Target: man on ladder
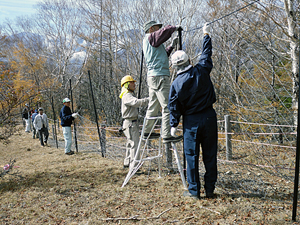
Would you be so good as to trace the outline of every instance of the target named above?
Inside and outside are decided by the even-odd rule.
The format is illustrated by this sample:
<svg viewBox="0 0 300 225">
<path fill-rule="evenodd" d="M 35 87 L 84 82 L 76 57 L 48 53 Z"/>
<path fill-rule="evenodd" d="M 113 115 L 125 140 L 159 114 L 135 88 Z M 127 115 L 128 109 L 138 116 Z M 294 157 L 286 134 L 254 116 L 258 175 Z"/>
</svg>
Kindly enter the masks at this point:
<svg viewBox="0 0 300 225">
<path fill-rule="evenodd" d="M 169 150 L 171 142 L 177 142 L 182 140 L 182 136 L 171 136 L 170 129 L 170 113 L 167 106 L 168 104 L 168 97 L 170 89 L 169 55 L 176 46 L 178 42 L 178 38 L 176 37 L 172 40 L 172 44 L 165 49 L 163 43 L 169 39 L 174 32 L 178 30 L 181 26 L 174 26 L 168 25 L 161 29 L 162 24 L 158 23 L 155 21 L 149 21 L 144 24 L 144 30 L 146 34 L 143 40 L 143 51 L 148 71 L 147 74 L 147 82 L 149 90 L 149 102 L 146 114 L 146 118 L 157 117 L 161 107 L 162 107 L 161 134 L 155 133 L 150 133 L 155 122 L 153 119 L 147 119 L 144 125 L 145 127 L 143 138 L 145 139 L 150 138 L 150 139 L 157 138 L 161 135 L 163 141 L 166 145 L 167 163 L 168 163 L 167 167 L 172 171 L 172 155 L 170 150 Z"/>
<path fill-rule="evenodd" d="M 211 198 L 214 196 L 215 185 L 217 178 L 217 120 L 215 111 L 213 108 L 213 104 L 216 100 L 214 88 L 210 78 L 210 73 L 213 67 L 212 58 L 212 48 L 211 39 L 209 35 L 209 28 L 206 23 L 203 28 L 204 38 L 203 37 L 202 53 L 199 62 L 193 67 L 187 54 L 181 50 L 177 51 L 172 55 L 171 59 L 173 67 L 177 70 L 177 77 L 174 81 L 171 86 L 169 97 L 169 102 L 168 106 L 170 111 L 170 116 L 171 134 L 174 134 L 179 123 L 180 116 L 183 115 L 184 150 L 187 162 L 187 180 L 189 185 L 188 190 L 183 193 L 183 196 L 199 198 L 200 196 L 199 161 L 200 144 L 201 143 L 203 159 L 206 171 L 204 176 L 206 197 Z"/>
</svg>

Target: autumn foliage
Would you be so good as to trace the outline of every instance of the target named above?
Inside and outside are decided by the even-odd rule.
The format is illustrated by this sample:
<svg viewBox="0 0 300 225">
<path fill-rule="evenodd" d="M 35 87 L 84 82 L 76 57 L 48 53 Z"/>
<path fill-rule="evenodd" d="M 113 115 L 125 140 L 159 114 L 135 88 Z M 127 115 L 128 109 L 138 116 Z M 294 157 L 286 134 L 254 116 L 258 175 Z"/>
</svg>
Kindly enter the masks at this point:
<svg viewBox="0 0 300 225">
<path fill-rule="evenodd" d="M 20 75 L 13 70 L 9 69 L 4 64 L 0 64 L 0 100 L 1 98 L 0 105 L 0 126 L 10 128 L 0 134 L 0 138 L 4 138 L 8 136 L 12 132 L 7 132 L 8 130 L 11 131 L 15 124 L 19 113 L 18 106 L 24 104 L 30 97 L 39 95 L 36 90 L 34 82 L 27 79 L 26 80 L 22 79 Z"/>
</svg>

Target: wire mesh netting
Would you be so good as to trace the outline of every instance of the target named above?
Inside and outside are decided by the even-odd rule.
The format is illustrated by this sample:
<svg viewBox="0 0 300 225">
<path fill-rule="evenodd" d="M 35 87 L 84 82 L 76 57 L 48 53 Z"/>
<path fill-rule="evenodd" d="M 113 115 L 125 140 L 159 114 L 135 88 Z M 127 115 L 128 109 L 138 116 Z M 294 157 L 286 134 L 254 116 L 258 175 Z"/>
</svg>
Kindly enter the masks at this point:
<svg viewBox="0 0 300 225">
<path fill-rule="evenodd" d="M 245 9 L 237 11 L 225 20 L 219 20 L 211 25 L 210 35 L 212 38 L 214 67 L 211 74 L 217 97 L 217 101 L 214 105 L 218 116 L 218 129 L 219 133 L 218 146 L 218 179 L 216 191 L 224 194 L 270 196 L 283 195 L 287 196 L 291 195 L 295 168 L 296 131 L 298 107 L 298 74 L 297 69 L 299 57 L 297 40 L 292 38 L 292 32 L 285 29 L 291 25 L 287 23 L 284 8 L 269 1 L 271 4 L 258 4 L 252 5 Z M 125 155 L 126 138 L 118 132 L 119 126 L 112 124 L 102 124 L 100 128 L 100 137 L 95 123 L 88 119 L 83 115 L 77 123 L 78 150 L 84 152 L 94 151 L 104 153 L 105 157 L 122 162 Z M 189 54 L 193 64 L 196 64 L 201 50 L 201 45 L 203 34 L 198 28 L 190 28 L 183 31 L 183 49 Z M 206 6 L 207 12 L 205 20 L 212 21 L 225 15 L 244 5 L 245 1 L 221 1 L 221 7 L 213 4 Z M 107 85 L 105 90 L 114 94 L 108 95 L 115 100 L 111 102 L 118 102 L 118 89 L 112 89 L 120 84 L 116 81 L 116 85 Z M 112 110 L 106 116 L 107 121 L 114 121 L 108 117 L 115 117 L 119 109 L 111 107 L 106 101 L 104 105 Z M 157 161 L 153 160 L 142 166 L 149 169 L 149 171 L 157 172 Z M 148 156 L 157 151 L 158 142 L 152 141 L 147 151 Z M 200 171 L 203 179 L 205 170 L 200 157 Z M 162 161 L 163 168 L 166 172 L 166 158 L 164 153 Z M 183 156 L 182 143 L 178 145 L 179 155 Z M 230 115 L 229 123 L 231 128 L 226 125 L 225 116 Z M 60 146 L 63 146 L 63 138 L 60 130 Z M 283 18 L 280 24 L 273 18 Z M 173 158 L 173 168 L 177 168 L 174 156 Z M 109 82 L 113 82 L 112 78 Z"/>
</svg>

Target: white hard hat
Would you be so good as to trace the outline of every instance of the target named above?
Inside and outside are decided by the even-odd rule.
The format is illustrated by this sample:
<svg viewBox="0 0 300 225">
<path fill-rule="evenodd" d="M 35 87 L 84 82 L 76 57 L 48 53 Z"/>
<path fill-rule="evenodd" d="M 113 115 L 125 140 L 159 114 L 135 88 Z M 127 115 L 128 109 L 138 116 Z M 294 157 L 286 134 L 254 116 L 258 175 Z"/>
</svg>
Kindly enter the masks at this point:
<svg viewBox="0 0 300 225">
<path fill-rule="evenodd" d="M 179 50 L 175 52 L 171 57 L 171 61 L 173 66 L 178 66 L 182 65 L 188 61 L 189 59 L 188 55 L 183 51 L 181 50 Z"/>
<path fill-rule="evenodd" d="M 69 102 L 72 101 L 68 98 L 64 98 L 66 99 L 63 99 L 63 103 Z"/>
</svg>

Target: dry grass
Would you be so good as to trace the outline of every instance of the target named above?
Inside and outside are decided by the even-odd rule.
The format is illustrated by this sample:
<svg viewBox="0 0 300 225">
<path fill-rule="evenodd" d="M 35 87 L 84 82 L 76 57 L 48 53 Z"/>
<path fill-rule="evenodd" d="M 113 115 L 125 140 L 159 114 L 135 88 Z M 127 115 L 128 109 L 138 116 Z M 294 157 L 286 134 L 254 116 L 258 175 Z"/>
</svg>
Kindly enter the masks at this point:
<svg viewBox="0 0 300 225">
<path fill-rule="evenodd" d="M 16 159 L 15 165 L 19 166 L 18 170 L 22 177 L 5 175 L 0 181 L 0 224 L 299 224 L 291 222 L 292 199 L 290 189 L 285 194 L 278 190 L 278 194 L 274 193 L 265 197 L 244 195 L 242 190 L 228 190 L 235 187 L 231 182 L 237 182 L 240 175 L 248 171 L 239 171 L 238 165 L 219 164 L 219 179 L 216 191 L 218 197 L 210 200 L 203 198 L 198 201 L 181 197 L 183 189 L 179 174 L 168 175 L 164 173 L 162 178 L 158 178 L 156 171 L 149 175 L 147 169 L 143 167 L 129 182 L 124 188 L 120 188 L 128 171 L 122 167 L 122 162 L 101 157 L 101 154 L 93 153 L 80 153 L 70 156 L 64 155 L 64 150 L 51 147 L 40 148 L 39 141 L 31 139 L 31 135 L 20 130 L 10 138 L 8 143 L 0 143 L 0 166 L 4 165 L 11 159 Z M 231 169 L 237 173 L 230 175 L 233 179 L 225 178 L 225 172 Z M 270 177 L 270 183 L 274 181 Z M 251 177 L 250 173 L 245 176 Z M 288 188 L 293 187 L 290 183 Z"/>
</svg>

